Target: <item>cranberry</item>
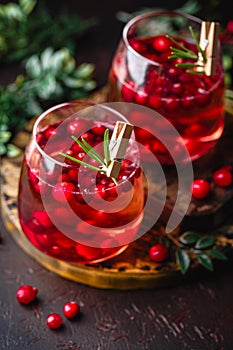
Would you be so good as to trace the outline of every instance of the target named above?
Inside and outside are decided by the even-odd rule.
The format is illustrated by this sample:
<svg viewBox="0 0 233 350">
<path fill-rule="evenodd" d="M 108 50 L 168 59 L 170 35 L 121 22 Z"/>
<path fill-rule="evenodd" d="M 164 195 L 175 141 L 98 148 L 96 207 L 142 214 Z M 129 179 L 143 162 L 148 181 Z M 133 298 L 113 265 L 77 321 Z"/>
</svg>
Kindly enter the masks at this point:
<svg viewBox="0 0 233 350">
<path fill-rule="evenodd" d="M 63 307 L 63 312 L 66 317 L 70 319 L 70 318 L 74 318 L 79 312 L 80 308 L 78 304 L 79 303 L 77 303 L 73 301 L 69 302 L 67 302 Z"/>
<path fill-rule="evenodd" d="M 44 234 L 37 234 L 36 237 L 36 239 L 40 246 L 41 246 L 45 248 L 50 248 L 53 244 L 53 240 L 51 236 L 52 235 Z"/>
<path fill-rule="evenodd" d="M 167 37 L 163 35 L 160 35 L 156 37 L 153 42 L 153 46 L 155 50 L 161 53 L 164 52 L 168 51 L 171 45 L 171 41 Z"/>
<path fill-rule="evenodd" d="M 171 97 L 169 98 L 167 98 L 164 103 L 164 108 L 165 106 L 166 111 L 171 112 L 169 113 L 176 112 L 178 110 L 179 106 L 179 99 Z"/>
<path fill-rule="evenodd" d="M 63 182 L 57 184 L 53 187 L 52 194 L 55 200 L 56 200 L 59 202 L 63 202 L 69 200 L 73 194 L 74 190 L 75 192 L 75 185 L 69 182 Z"/>
<path fill-rule="evenodd" d="M 45 211 L 35 211 L 33 215 L 34 217 L 38 222 L 40 224 L 45 227 L 52 227 L 53 225 L 53 224 L 48 215 Z"/>
<path fill-rule="evenodd" d="M 230 171 L 225 168 L 222 168 L 214 172 L 213 176 L 213 180 L 216 185 L 220 187 L 227 187 L 231 185 L 232 183 L 232 175 Z"/>
<path fill-rule="evenodd" d="M 198 96 L 197 94 L 196 99 L 198 103 L 200 106 L 204 106 L 208 104 L 209 103 L 210 103 L 211 98 L 211 94 L 208 92 L 200 88 L 198 90 Z"/>
<path fill-rule="evenodd" d="M 45 133 L 46 138 L 48 139 L 52 136 L 55 136 L 57 134 L 56 127 L 54 127 L 50 126 L 50 128 L 49 126 Z"/>
<path fill-rule="evenodd" d="M 76 247 L 76 250 L 77 254 L 82 256 L 86 260 L 96 260 L 99 256 L 101 252 L 101 249 L 99 248 L 91 247 L 78 244 Z"/>
<path fill-rule="evenodd" d="M 191 186 L 191 188 L 192 196 L 197 199 L 202 199 L 206 198 L 209 194 L 211 189 L 210 184 L 207 180 L 203 179 L 197 179 L 195 180 L 194 180 Z"/>
<path fill-rule="evenodd" d="M 148 94 L 143 90 L 138 90 L 135 94 L 135 103 L 136 101 L 139 105 L 140 104 L 144 105 L 146 103 L 148 96 Z"/>
<path fill-rule="evenodd" d="M 130 44 L 134 50 L 142 54 L 142 53 L 146 51 L 146 46 L 142 43 L 136 40 L 132 40 L 131 39 Z"/>
<path fill-rule="evenodd" d="M 127 81 L 129 82 L 124 82 L 126 83 L 122 86 L 121 93 L 123 100 L 127 102 L 133 102 L 134 98 L 134 83 L 131 81 Z"/>
<path fill-rule="evenodd" d="M 174 83 L 172 86 L 172 93 L 178 96 L 180 96 L 183 90 L 182 85 L 181 83 Z"/>
<path fill-rule="evenodd" d="M 100 124 L 97 124 L 92 127 L 92 132 L 96 134 L 96 135 L 100 135 L 100 136 L 104 135 L 106 128 L 104 125 Z"/>
<path fill-rule="evenodd" d="M 29 285 L 24 285 L 20 287 L 19 287 L 17 291 L 16 296 L 18 302 L 24 304 L 28 304 L 35 300 L 36 297 L 38 292 L 38 289 Z"/>
<path fill-rule="evenodd" d="M 161 262 L 167 259 L 169 255 L 169 253 L 168 249 L 165 245 L 161 244 L 157 244 L 152 246 L 151 246 L 149 250 L 149 256 L 152 261 L 157 262 Z"/>
<path fill-rule="evenodd" d="M 79 135 L 86 131 L 87 125 L 85 121 L 77 119 L 75 119 L 68 123 L 67 127 L 67 131 L 72 135 Z"/>
<path fill-rule="evenodd" d="M 46 320 L 46 324 L 47 324 L 49 328 L 54 329 L 60 328 L 62 324 L 63 320 L 62 322 L 62 318 L 59 314 L 55 313 L 51 313 L 53 314 L 48 315 Z"/>
<path fill-rule="evenodd" d="M 149 97 L 148 103 L 151 108 L 156 109 L 161 107 L 162 105 L 162 101 L 160 97 L 158 96 L 153 96 L 153 95 Z"/>
</svg>

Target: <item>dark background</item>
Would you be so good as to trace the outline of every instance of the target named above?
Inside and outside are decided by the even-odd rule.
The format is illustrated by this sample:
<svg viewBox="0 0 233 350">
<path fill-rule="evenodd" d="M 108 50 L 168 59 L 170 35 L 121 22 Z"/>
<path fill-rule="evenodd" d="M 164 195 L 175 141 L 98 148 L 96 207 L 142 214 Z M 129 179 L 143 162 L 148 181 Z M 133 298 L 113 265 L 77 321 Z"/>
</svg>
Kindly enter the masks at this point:
<svg viewBox="0 0 233 350">
<path fill-rule="evenodd" d="M 1 240 L 0 247 L 0 350 L 22 350 L 26 349 L 39 350 L 57 349 L 116 350 L 233 350 L 233 305 L 232 301 L 233 289 L 233 273 L 230 262 L 221 266 L 213 273 L 208 273 L 196 280 L 167 289 L 128 291 L 100 290 L 66 280 L 46 270 L 20 250 L 9 234 L 0 223 Z M 106 84 L 110 63 L 120 38 L 123 24 L 116 19 L 116 12 L 120 10 L 135 11 L 143 7 L 165 7 L 169 9 L 175 9 L 185 3 L 184 1 L 104 1 L 47 1 L 56 20 L 56 12 L 67 10 L 85 17 L 97 17 L 100 23 L 85 36 L 77 42 L 77 58 L 79 62 L 90 62 L 96 65 L 95 76 L 99 87 Z M 76 300 L 80 302 L 82 313 L 80 317 L 73 321 L 64 320 L 64 327 L 56 331 L 49 330 L 45 324 L 46 315 L 51 312 L 61 312 L 63 304 L 70 300 Z M 38 301 L 30 306 L 23 306 L 17 303 L 15 296 L 16 290 L 22 284 L 31 284 L 39 288 Z M 225 22 L 232 17 L 228 1 L 222 1 L 216 8 L 213 19 Z M 3 67 L 1 69 L 0 81 L 9 82 L 17 71 L 17 66 Z M 201 12 L 202 18 L 207 18 L 211 8 L 211 1 L 205 1 Z"/>
</svg>

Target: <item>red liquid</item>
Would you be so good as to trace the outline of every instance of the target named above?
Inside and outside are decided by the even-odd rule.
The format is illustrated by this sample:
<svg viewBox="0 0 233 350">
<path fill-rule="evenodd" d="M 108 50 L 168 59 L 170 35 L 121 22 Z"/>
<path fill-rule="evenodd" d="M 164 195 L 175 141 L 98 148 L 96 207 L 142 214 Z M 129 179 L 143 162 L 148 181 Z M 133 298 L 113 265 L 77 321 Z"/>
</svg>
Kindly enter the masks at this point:
<svg viewBox="0 0 233 350">
<path fill-rule="evenodd" d="M 155 110 L 170 121 L 182 137 L 192 160 L 196 159 L 205 154 L 215 145 L 222 133 L 224 125 L 224 82 L 223 71 L 220 60 L 217 63 L 216 75 L 208 76 L 201 74 L 192 74 L 185 72 L 184 68 L 176 67 L 176 63 L 187 63 L 187 60 L 167 58 L 171 55 L 170 46 L 176 45 L 163 35 L 140 39 L 136 38 L 128 38 L 130 46 L 141 55 L 161 65 L 159 69 L 148 61 L 147 67 L 143 82 L 136 82 L 136 75 L 132 72 L 139 71 L 143 61 L 136 55 L 134 60 L 131 52 L 131 62 L 135 65 L 131 72 L 128 65 L 127 50 L 124 45 L 121 45 L 113 61 L 109 77 L 110 88 L 109 101 L 124 101 L 143 105 Z M 148 133 L 144 134 L 142 130 L 136 130 L 136 139 L 143 144 L 149 143 L 148 147 L 159 159 L 163 163 L 172 163 L 172 158 L 156 138 Z M 179 40 L 183 45 L 193 51 L 195 51 L 195 45 Z M 135 120 L 130 120 L 133 124 Z"/>
<path fill-rule="evenodd" d="M 142 175 L 141 169 L 130 160 L 125 160 L 122 165 L 117 185 L 106 175 L 87 168 L 81 168 L 78 164 L 66 159 L 67 166 L 56 165 L 52 170 L 41 167 L 41 154 L 35 147 L 34 143 L 31 143 L 26 153 L 22 168 L 19 190 L 19 198 L 18 203 L 20 223 L 25 234 L 34 246 L 44 253 L 59 259 L 76 263 L 83 263 L 98 262 L 118 254 L 123 249 L 122 239 L 126 234 L 129 239 L 134 239 L 142 219 L 144 201 Z M 62 162 L 64 158 L 57 154 L 61 151 L 76 158 L 83 159 L 85 155 L 76 143 L 70 142 L 71 134 L 77 135 L 75 128 L 87 130 L 83 135 L 92 146 L 96 146 L 100 141 L 102 147 L 104 127 L 97 124 L 87 124 L 83 119 L 74 122 L 50 125 L 37 134 L 37 141 L 40 147 L 50 154 L 53 158 Z M 114 201 L 119 198 L 127 203 L 128 198 L 131 198 L 123 209 L 117 210 L 117 205 Z M 101 235 L 99 247 L 87 246 L 95 239 L 95 235 Z M 115 205 L 115 211 L 106 212 L 110 204 Z M 68 235 L 78 233 L 77 241 L 71 239 Z M 95 209 L 101 198 L 101 210 Z M 80 182 L 77 178 L 82 175 L 82 189 L 80 189 Z M 70 148 L 67 152 L 67 145 L 71 144 Z M 85 227 L 85 222 L 92 226 Z M 81 243 L 76 242 L 82 237 Z M 122 225 L 127 225 L 126 228 L 121 228 Z M 133 159 L 129 152 L 128 157 Z M 84 160 L 90 163 L 90 159 Z M 112 244 L 114 239 L 115 246 Z"/>
</svg>

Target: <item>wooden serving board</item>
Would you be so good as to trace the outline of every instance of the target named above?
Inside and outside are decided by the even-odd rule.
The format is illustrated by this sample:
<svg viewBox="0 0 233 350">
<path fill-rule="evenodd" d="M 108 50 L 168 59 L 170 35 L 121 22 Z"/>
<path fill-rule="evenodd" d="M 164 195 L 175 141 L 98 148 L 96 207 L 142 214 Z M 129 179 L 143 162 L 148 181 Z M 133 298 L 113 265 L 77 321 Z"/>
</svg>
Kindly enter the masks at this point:
<svg viewBox="0 0 233 350">
<path fill-rule="evenodd" d="M 175 260 L 175 245 L 170 245 L 170 256 L 168 260 L 162 263 L 156 263 L 149 260 L 148 253 L 149 247 L 164 240 L 164 226 L 167 217 L 171 211 L 177 186 L 172 167 L 166 170 L 168 189 L 167 203 L 159 222 L 142 237 L 133 243 L 122 253 L 118 256 L 101 263 L 89 265 L 72 264 L 54 259 L 39 251 L 30 243 L 21 230 L 18 218 L 17 203 L 18 185 L 23 154 L 21 156 L 11 159 L 3 157 L 1 165 L 1 191 L 3 220 L 8 230 L 18 245 L 30 256 L 47 269 L 65 278 L 81 283 L 98 288 L 128 290 L 143 288 L 160 288 L 183 282 L 203 270 L 195 259 L 192 262 L 190 272 L 183 277 Z M 227 254 L 231 254 L 233 246 L 233 220 L 232 216 L 233 210 L 233 186 L 223 189 L 212 187 L 212 195 L 207 201 L 191 201 L 188 211 L 181 225 L 170 237 L 176 239 L 180 233 L 187 229 L 203 231 L 207 234 L 215 235 L 217 247 Z M 226 125 L 224 133 L 214 150 L 209 154 L 193 164 L 195 177 L 203 177 L 211 179 L 211 174 L 213 170 L 224 164 L 233 164 L 233 105 L 232 100 L 226 100 Z M 15 136 L 14 143 L 24 150 L 30 139 L 34 120 L 32 120 Z M 105 87 L 88 98 L 91 102 L 101 103 L 106 101 L 107 87 Z"/>
</svg>

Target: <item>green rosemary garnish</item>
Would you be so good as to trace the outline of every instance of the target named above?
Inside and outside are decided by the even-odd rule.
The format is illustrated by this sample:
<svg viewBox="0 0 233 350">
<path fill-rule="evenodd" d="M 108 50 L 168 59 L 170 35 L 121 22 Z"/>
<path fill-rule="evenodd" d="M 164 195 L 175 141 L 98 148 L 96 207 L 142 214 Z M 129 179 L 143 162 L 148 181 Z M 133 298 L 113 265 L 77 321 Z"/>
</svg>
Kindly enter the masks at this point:
<svg viewBox="0 0 233 350">
<path fill-rule="evenodd" d="M 166 36 L 177 46 L 175 47 L 171 46 L 170 48 L 172 52 L 172 56 L 169 56 L 170 59 L 177 58 L 190 59 L 195 60 L 194 64 L 193 62 L 185 63 L 178 63 L 177 62 L 176 67 L 188 68 L 185 72 L 196 74 L 205 74 L 204 69 L 202 70 L 198 70 L 195 68 L 203 68 L 204 65 L 207 61 L 205 52 L 200 46 L 196 36 L 193 30 L 192 26 L 188 26 L 193 39 L 196 45 L 197 50 L 197 54 L 193 51 L 189 49 L 182 45 L 172 37 L 171 36 L 167 34 Z M 199 57 L 201 56 L 201 60 L 202 62 L 200 63 Z M 188 69 L 191 68 L 193 69 Z"/>
<path fill-rule="evenodd" d="M 109 141 L 109 129 L 106 129 L 104 135 L 104 140 L 103 144 L 104 150 L 104 158 L 82 137 L 81 138 L 81 142 L 77 137 L 73 136 L 72 137 L 72 138 L 82 149 L 89 157 L 93 159 L 100 164 L 100 167 L 98 167 L 82 161 L 76 158 L 62 152 L 59 153 L 60 155 L 65 157 L 86 167 L 92 170 L 94 170 L 98 172 L 101 172 L 106 174 L 107 170 L 107 168 L 110 164 L 111 160 L 110 158 Z M 117 180 L 116 179 L 112 177 L 112 181 L 113 180 L 115 184 L 117 184 Z"/>
</svg>

